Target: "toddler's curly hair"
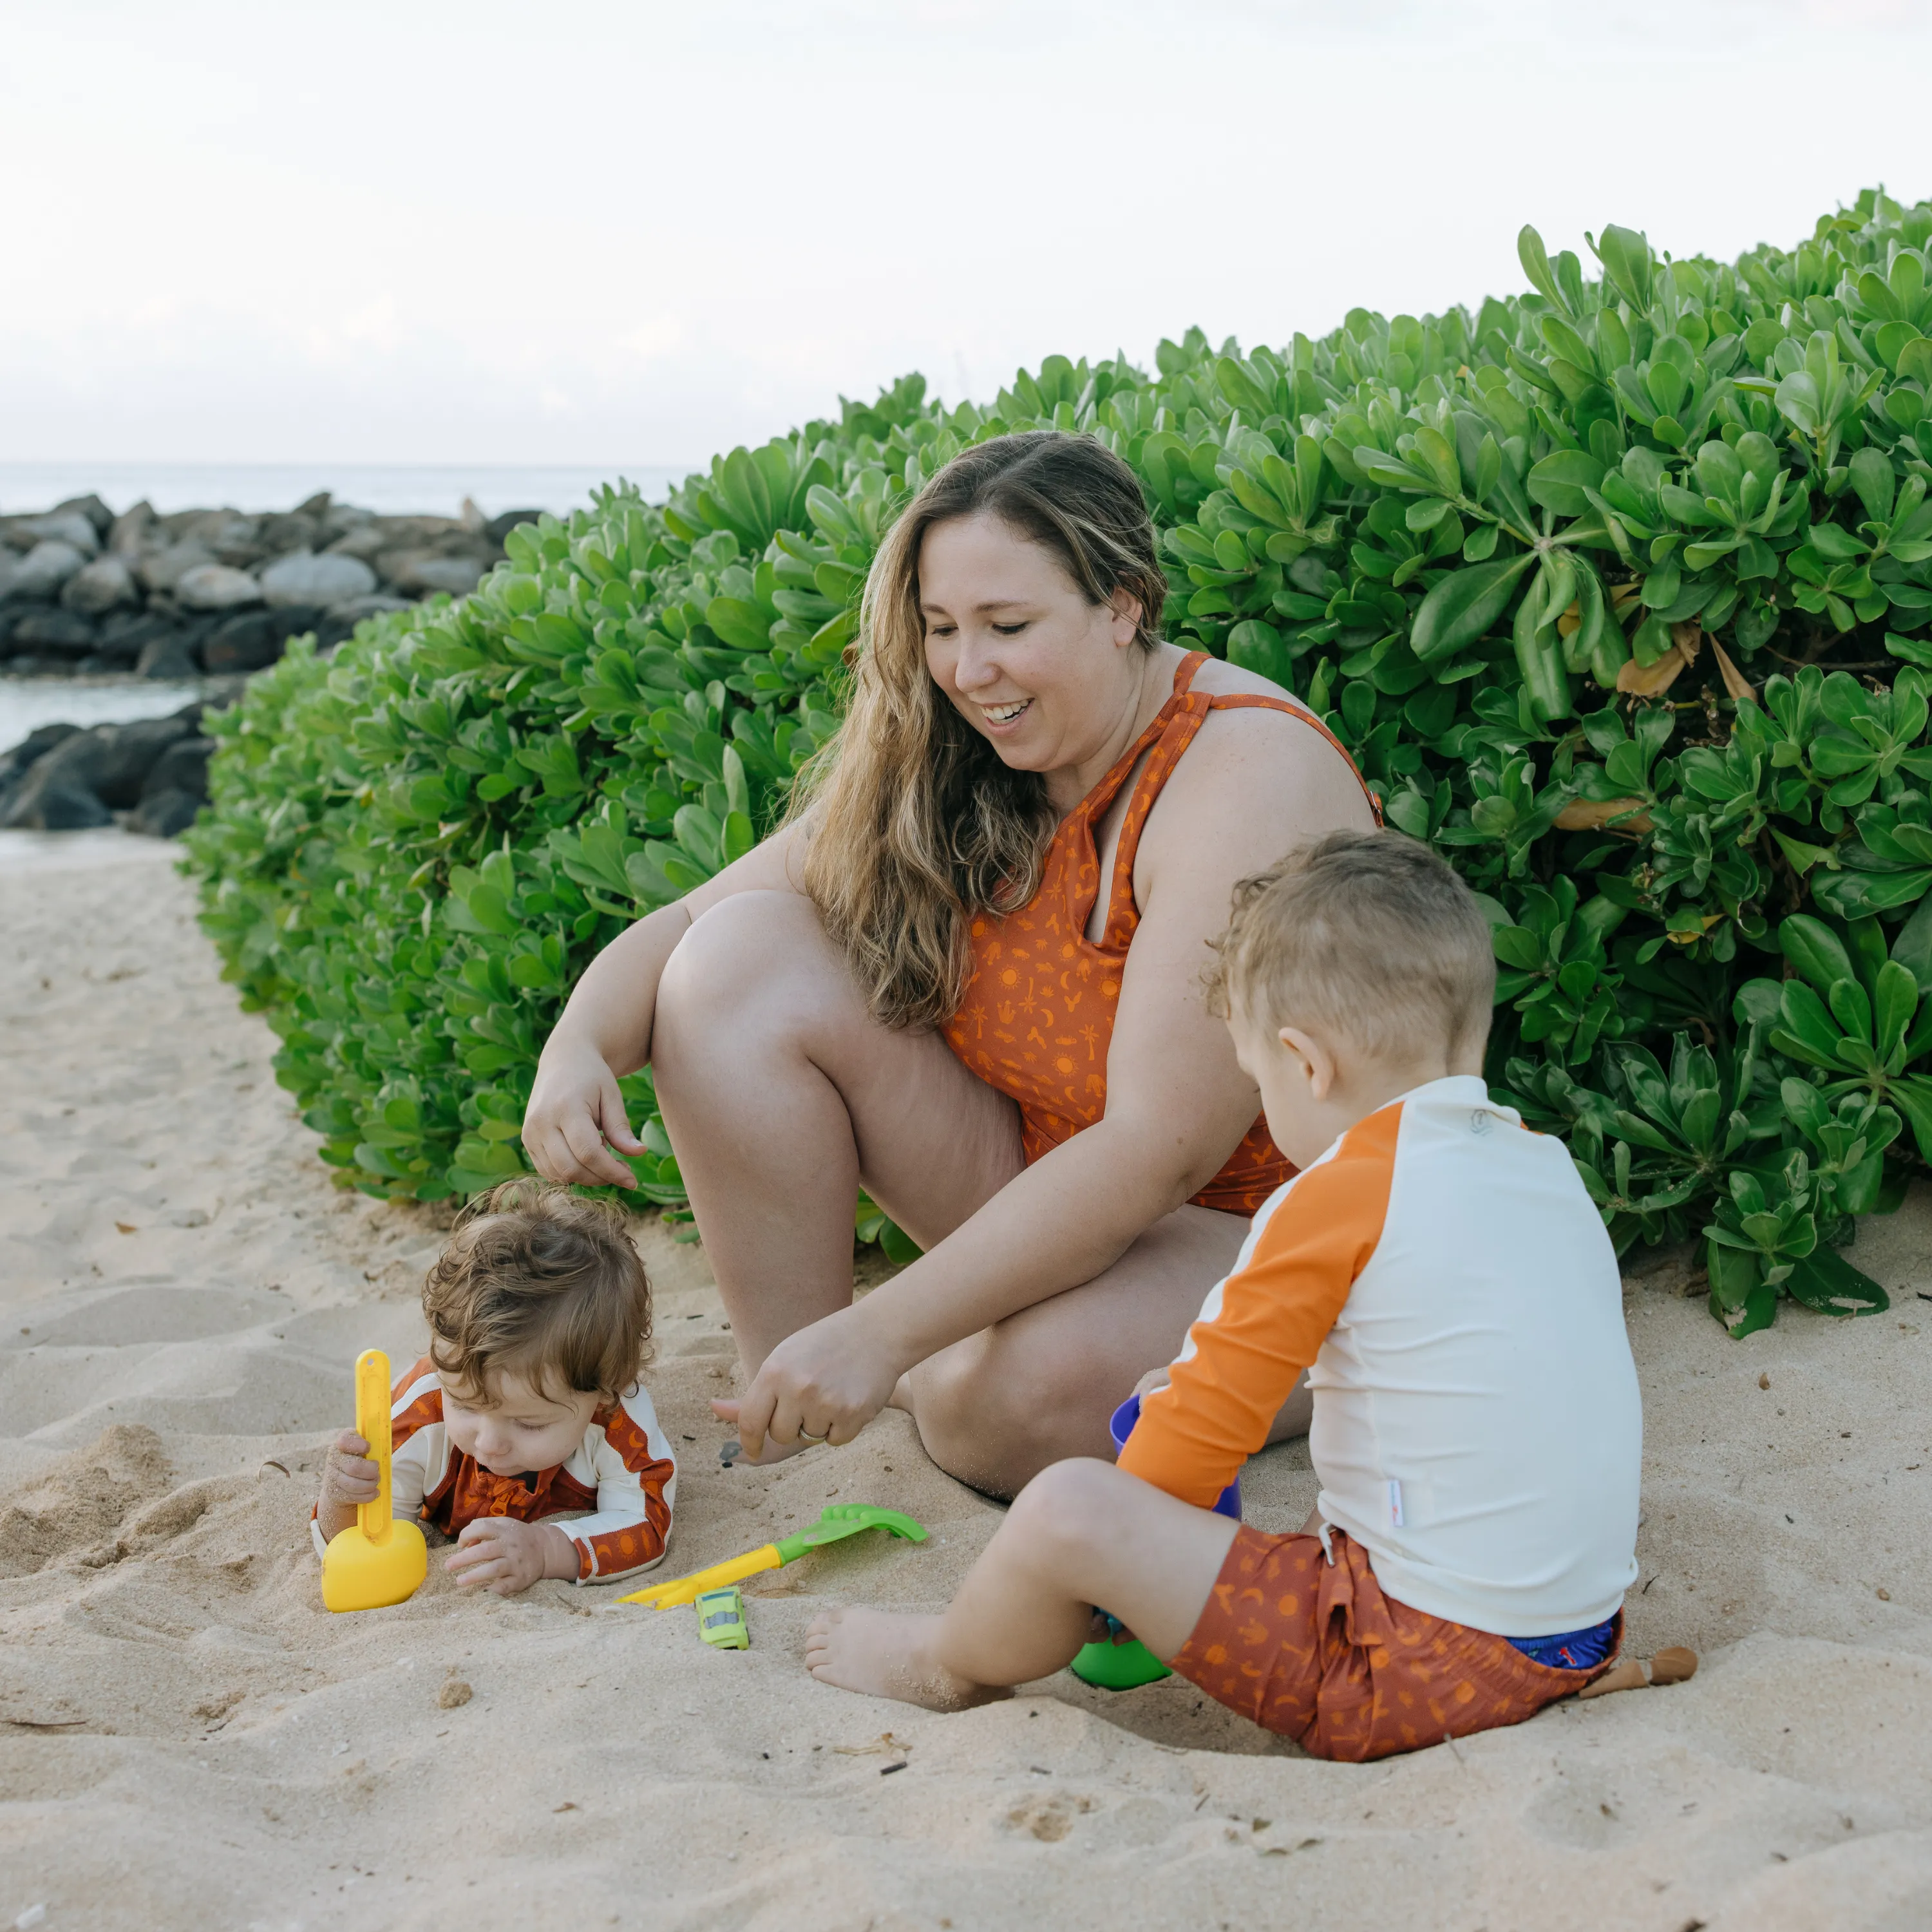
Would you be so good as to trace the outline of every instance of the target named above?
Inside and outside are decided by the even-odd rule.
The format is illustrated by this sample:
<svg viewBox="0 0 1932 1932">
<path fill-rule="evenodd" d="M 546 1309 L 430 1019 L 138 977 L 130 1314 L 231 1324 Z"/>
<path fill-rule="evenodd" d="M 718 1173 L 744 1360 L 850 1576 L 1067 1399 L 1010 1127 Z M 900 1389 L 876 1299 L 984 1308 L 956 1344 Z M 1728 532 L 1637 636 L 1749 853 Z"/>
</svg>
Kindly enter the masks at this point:
<svg viewBox="0 0 1932 1932">
<path fill-rule="evenodd" d="M 615 1205 L 575 1196 L 567 1187 L 529 1177 L 506 1181 L 470 1202 L 459 1215 L 453 1236 L 424 1280 L 422 1303 L 431 1334 L 430 1354 L 439 1372 L 487 1402 L 494 1398 L 497 1378 L 506 1370 L 520 1376 L 547 1399 L 557 1389 L 617 1398 L 637 1380 L 652 1356 L 652 1298 L 646 1269 Z"/>
</svg>

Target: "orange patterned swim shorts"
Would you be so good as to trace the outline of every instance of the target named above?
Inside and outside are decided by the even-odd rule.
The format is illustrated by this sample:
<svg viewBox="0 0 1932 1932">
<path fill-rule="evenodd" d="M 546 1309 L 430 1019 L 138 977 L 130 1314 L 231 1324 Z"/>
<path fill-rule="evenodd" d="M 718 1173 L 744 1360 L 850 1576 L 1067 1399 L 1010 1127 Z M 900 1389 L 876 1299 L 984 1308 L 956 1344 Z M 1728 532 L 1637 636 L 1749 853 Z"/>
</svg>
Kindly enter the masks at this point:
<svg viewBox="0 0 1932 1932">
<path fill-rule="evenodd" d="M 1339 1530 L 1331 1530 L 1332 1564 L 1316 1535 L 1265 1536 L 1244 1526 L 1237 1534 L 1200 1619 L 1172 1668 L 1221 1702 L 1324 1759 L 1360 1762 L 1526 1720 L 1549 1703 L 1580 1689 L 1606 1667 L 1572 1670 L 1538 1664 L 1504 1639 L 1415 1610 L 1384 1596 L 1364 1550 Z"/>
</svg>

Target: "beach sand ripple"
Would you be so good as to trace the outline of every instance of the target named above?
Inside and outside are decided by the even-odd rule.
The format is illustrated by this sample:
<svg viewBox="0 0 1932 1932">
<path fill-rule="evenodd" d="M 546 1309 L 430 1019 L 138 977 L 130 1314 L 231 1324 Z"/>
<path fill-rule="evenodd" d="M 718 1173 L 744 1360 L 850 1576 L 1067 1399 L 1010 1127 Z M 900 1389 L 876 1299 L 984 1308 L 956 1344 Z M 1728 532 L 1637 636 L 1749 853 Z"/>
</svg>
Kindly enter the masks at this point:
<svg viewBox="0 0 1932 1932">
<path fill-rule="evenodd" d="M 1840 1324 L 1791 1310 L 1774 1330 L 1734 1345 L 1683 1292 L 1683 1256 L 1640 1259 L 1627 1286 L 1646 1409 L 1646 1504 L 1630 1648 L 1690 1643 L 1703 1659 L 1691 1684 L 1556 1707 L 1527 1725 L 1365 1768 L 1324 1766 L 1244 1725 L 1178 1679 L 1115 1696 L 1060 1676 L 1006 1702 L 946 1718 L 816 1685 L 801 1665 L 806 1625 L 827 1601 L 937 1606 L 997 1525 L 998 1510 L 932 1468 L 903 1416 L 769 1470 L 723 1469 L 707 1398 L 735 1387 L 733 1347 L 700 1252 L 640 1227 L 658 1290 L 658 1410 L 682 1459 L 673 1574 L 803 1526 L 835 1499 L 889 1504 L 930 1526 L 926 1546 L 854 1538 L 746 1585 L 752 1648 L 718 1654 L 697 1642 L 688 1616 L 618 1606 L 616 1590 L 547 1583 L 514 1601 L 461 1596 L 441 1572 L 396 1610 L 340 1618 L 323 1612 L 306 1525 L 322 1442 L 350 1418 L 352 1357 L 373 1345 L 406 1362 L 421 1346 L 415 1290 L 446 1216 L 337 1193 L 269 1067 L 273 1037 L 222 986 L 167 848 L 110 833 L 0 842 L 0 1925 L 39 1903 L 59 1928 L 720 1928 L 806 1932 L 910 1928 L 1307 1927 L 1915 1928 L 1932 1922 L 1932 1198 L 1862 1233 L 1857 1258 L 1893 1292 L 1891 1315 Z M 1250 1521 L 1288 1528 L 1314 1499 L 1305 1447 L 1259 1457 L 1245 1479 Z"/>
</svg>

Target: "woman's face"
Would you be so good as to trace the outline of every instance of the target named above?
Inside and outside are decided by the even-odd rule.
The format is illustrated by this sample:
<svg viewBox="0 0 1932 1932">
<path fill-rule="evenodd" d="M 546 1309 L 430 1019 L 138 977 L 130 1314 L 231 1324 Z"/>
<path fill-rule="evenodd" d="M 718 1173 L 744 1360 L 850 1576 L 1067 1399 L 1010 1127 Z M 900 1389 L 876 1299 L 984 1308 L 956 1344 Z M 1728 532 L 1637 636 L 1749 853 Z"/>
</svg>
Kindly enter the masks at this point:
<svg viewBox="0 0 1932 1932">
<path fill-rule="evenodd" d="M 918 578 L 928 670 L 941 691 L 1011 768 L 1046 772 L 1078 766 L 1102 751 L 1138 695 L 1142 653 L 1133 649 L 1138 605 L 1125 597 L 1115 606 L 1090 604 L 1052 553 L 988 514 L 940 522 L 926 531 L 920 547 Z"/>
</svg>

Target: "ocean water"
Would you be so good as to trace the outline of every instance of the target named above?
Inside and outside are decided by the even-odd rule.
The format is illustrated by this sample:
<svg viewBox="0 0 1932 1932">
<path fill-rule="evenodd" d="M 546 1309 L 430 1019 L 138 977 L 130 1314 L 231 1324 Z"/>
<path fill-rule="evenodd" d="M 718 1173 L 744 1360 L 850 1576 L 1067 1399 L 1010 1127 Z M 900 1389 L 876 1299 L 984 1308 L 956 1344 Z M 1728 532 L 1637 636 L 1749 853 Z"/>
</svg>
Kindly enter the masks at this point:
<svg viewBox="0 0 1932 1932">
<path fill-rule="evenodd" d="M 228 507 L 251 512 L 288 510 L 325 489 L 338 500 L 383 514 L 459 514 L 466 496 L 490 517 L 519 508 L 543 509 L 560 514 L 584 506 L 595 488 L 622 476 L 638 486 L 649 500 L 660 500 L 698 465 L 617 463 L 604 466 L 364 465 L 326 463 L 262 464 L 28 463 L 0 463 L 0 514 L 42 511 L 72 497 L 95 493 L 117 513 L 145 499 L 160 514 L 203 507 Z"/>
<path fill-rule="evenodd" d="M 43 725 L 62 722 L 84 728 L 104 723 L 124 723 L 170 715 L 199 694 L 198 684 L 121 677 L 0 677 L 0 754 L 4 754 Z"/>
</svg>

